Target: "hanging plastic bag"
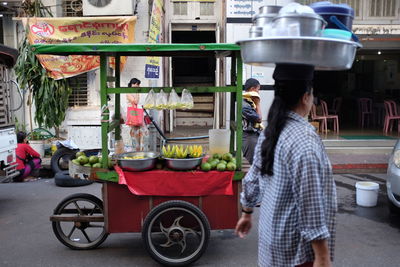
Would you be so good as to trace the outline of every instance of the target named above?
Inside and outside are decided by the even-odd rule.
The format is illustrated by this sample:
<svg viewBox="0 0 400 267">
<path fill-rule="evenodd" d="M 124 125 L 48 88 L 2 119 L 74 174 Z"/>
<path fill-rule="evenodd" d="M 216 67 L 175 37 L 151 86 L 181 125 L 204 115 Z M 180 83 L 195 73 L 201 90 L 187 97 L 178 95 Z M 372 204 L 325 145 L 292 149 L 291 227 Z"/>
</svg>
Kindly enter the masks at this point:
<svg viewBox="0 0 400 267">
<path fill-rule="evenodd" d="M 152 88 L 148 93 L 145 99 L 145 101 L 143 107 L 146 109 L 154 109 L 156 105 L 156 95 Z"/>
<path fill-rule="evenodd" d="M 194 105 L 193 98 L 191 94 L 187 89 L 183 89 L 181 99 L 181 109 L 192 109 Z"/>
<path fill-rule="evenodd" d="M 144 118 L 144 113 L 143 109 L 139 108 L 138 109 L 136 105 L 135 106 L 127 108 L 127 118 L 126 125 L 135 126 L 142 126 L 144 121 L 143 116 Z"/>
<path fill-rule="evenodd" d="M 158 110 L 166 109 L 167 108 L 168 98 L 167 94 L 161 89 L 159 93 L 157 95 L 156 100 L 156 104 L 155 108 Z"/>
<path fill-rule="evenodd" d="M 180 101 L 181 101 L 180 98 L 174 89 L 172 89 L 170 94 L 169 95 L 167 106 L 168 109 L 173 110 L 179 107 Z"/>
</svg>

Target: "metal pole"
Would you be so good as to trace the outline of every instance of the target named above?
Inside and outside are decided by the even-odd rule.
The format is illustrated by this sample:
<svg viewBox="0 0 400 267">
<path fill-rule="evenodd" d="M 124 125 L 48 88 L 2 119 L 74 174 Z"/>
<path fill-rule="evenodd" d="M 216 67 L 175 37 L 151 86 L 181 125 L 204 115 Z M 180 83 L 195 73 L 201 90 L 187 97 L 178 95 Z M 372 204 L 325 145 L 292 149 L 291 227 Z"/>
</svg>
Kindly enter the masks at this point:
<svg viewBox="0 0 400 267">
<path fill-rule="evenodd" d="M 236 155 L 237 165 L 239 169 L 241 169 L 242 157 L 242 103 L 242 90 L 243 84 L 242 86 L 243 80 L 242 82 L 243 72 L 243 66 L 240 51 L 239 51 L 234 54 L 236 54 L 237 66 L 237 77 L 236 84 L 237 88 L 236 95 L 237 107 L 237 111 L 236 136 L 237 140 L 236 141 L 237 146 L 236 147 Z"/>
<path fill-rule="evenodd" d="M 100 54 L 100 88 L 101 110 L 101 125 L 102 155 L 102 159 L 101 163 L 103 168 L 108 168 L 108 138 L 109 116 L 109 110 L 107 102 L 108 102 L 107 97 L 107 56 L 104 54 Z"/>
<path fill-rule="evenodd" d="M 115 96 L 115 108 L 114 106 L 115 112 L 115 120 L 119 122 L 120 122 L 121 114 L 121 109 L 120 111 L 121 105 L 121 97 L 120 93 L 116 93 Z M 120 87 L 120 56 L 117 54 L 115 58 L 115 79 L 116 83 L 115 83 L 117 88 Z M 118 125 L 115 129 L 115 140 L 121 140 L 121 126 L 119 123 Z"/>
</svg>

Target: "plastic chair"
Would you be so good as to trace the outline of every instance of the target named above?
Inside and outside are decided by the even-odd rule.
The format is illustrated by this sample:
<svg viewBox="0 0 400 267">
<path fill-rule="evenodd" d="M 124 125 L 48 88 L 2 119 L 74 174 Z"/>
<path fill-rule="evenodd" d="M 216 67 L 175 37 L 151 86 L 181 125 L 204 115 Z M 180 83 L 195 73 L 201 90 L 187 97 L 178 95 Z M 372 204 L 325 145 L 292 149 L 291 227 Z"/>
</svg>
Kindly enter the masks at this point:
<svg viewBox="0 0 400 267">
<path fill-rule="evenodd" d="M 398 115 L 397 111 L 397 107 L 396 102 L 391 100 L 386 100 L 388 101 L 384 101 L 385 111 L 386 113 L 384 121 L 384 126 L 383 130 L 385 134 L 387 134 L 390 127 L 390 131 L 392 131 L 393 127 L 393 120 L 398 120 L 398 134 L 400 131 L 400 115 Z"/>
<path fill-rule="evenodd" d="M 314 121 L 321 121 L 319 125 L 319 131 L 320 133 L 327 132 L 327 118 L 324 116 L 317 115 L 316 106 L 317 105 L 313 104 L 311 110 L 311 119 Z"/>
<path fill-rule="evenodd" d="M 325 101 L 321 100 L 320 99 L 320 104 L 321 102 L 323 116 L 326 117 L 327 123 L 329 119 L 333 121 L 333 125 L 334 131 L 335 132 L 339 133 L 339 122 L 338 115 L 329 114 L 328 111 L 327 103 Z"/>
<path fill-rule="evenodd" d="M 341 107 L 342 101 L 342 97 L 335 97 L 333 101 L 332 108 L 333 109 L 329 109 L 329 112 L 330 114 L 339 115 L 339 114 Z"/>
<path fill-rule="evenodd" d="M 369 98 L 359 98 L 358 101 L 358 110 L 359 126 L 360 124 L 363 129 L 365 122 L 367 122 L 369 126 L 369 124 L 372 118 L 372 122 L 374 114 L 372 108 L 372 100 Z"/>
</svg>

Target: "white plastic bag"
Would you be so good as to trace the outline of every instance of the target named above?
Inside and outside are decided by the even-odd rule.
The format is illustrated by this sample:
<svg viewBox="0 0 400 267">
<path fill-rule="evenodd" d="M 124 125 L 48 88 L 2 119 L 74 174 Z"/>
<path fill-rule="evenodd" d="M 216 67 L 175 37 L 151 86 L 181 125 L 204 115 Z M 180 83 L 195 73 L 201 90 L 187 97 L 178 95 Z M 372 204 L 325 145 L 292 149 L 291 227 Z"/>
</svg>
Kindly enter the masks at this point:
<svg viewBox="0 0 400 267">
<path fill-rule="evenodd" d="M 156 95 L 152 88 L 148 93 L 145 99 L 145 101 L 143 107 L 146 109 L 154 109 L 156 105 Z"/>
<path fill-rule="evenodd" d="M 194 105 L 193 98 L 191 94 L 187 89 L 183 89 L 182 93 L 181 100 L 180 108 L 184 110 L 187 109 L 192 109 Z"/>
<path fill-rule="evenodd" d="M 155 108 L 158 110 L 166 109 L 167 108 L 168 98 L 166 93 L 161 89 L 159 93 L 157 95 L 156 100 L 156 104 Z"/>
<path fill-rule="evenodd" d="M 169 94 L 167 106 L 168 109 L 173 110 L 177 108 L 178 108 L 179 105 L 181 100 L 180 98 L 174 89 L 172 89 L 170 94 Z"/>
</svg>

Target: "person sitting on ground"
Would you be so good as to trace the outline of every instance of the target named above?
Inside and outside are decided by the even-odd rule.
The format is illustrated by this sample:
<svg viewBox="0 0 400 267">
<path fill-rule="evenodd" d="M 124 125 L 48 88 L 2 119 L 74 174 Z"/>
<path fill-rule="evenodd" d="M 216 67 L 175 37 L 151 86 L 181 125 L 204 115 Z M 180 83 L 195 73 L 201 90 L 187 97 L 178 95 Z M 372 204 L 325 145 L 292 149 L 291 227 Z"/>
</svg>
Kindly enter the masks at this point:
<svg viewBox="0 0 400 267">
<path fill-rule="evenodd" d="M 13 178 L 13 182 L 18 182 L 33 181 L 37 179 L 32 176 L 33 171 L 41 169 L 41 161 L 40 154 L 37 152 L 29 145 L 26 133 L 22 132 L 17 132 L 17 143 L 16 154 L 17 170 L 19 171 L 19 175 Z"/>
<path fill-rule="evenodd" d="M 253 163 L 253 159 L 255 147 L 257 143 L 259 135 L 262 130 L 261 119 L 262 119 L 261 112 L 260 101 L 260 97 L 259 93 L 260 85 L 259 81 L 253 78 L 251 78 L 245 81 L 243 96 L 243 106 L 242 110 L 243 124 L 243 155 L 251 165 Z"/>
</svg>

